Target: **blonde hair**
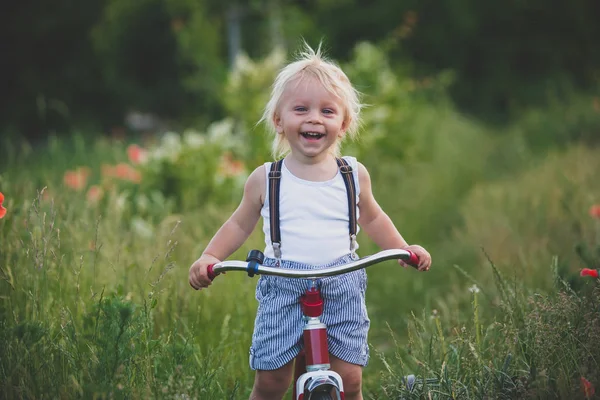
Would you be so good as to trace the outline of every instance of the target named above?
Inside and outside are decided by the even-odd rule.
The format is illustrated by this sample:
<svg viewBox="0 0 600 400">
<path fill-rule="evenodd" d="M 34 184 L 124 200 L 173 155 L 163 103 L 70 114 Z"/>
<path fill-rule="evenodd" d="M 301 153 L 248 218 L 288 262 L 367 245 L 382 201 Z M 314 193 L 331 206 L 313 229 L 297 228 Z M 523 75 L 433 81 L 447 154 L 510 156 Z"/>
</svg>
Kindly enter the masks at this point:
<svg viewBox="0 0 600 400">
<path fill-rule="evenodd" d="M 347 127 L 346 132 L 342 139 L 338 139 L 333 152 L 335 156 L 339 156 L 341 142 L 347 135 L 352 139 L 357 137 L 360 124 L 360 111 L 363 106 L 360 101 L 360 93 L 354 88 L 346 75 L 337 64 L 323 56 L 320 44 L 315 52 L 305 41 L 304 50 L 300 52 L 296 60 L 285 66 L 278 74 L 273 85 L 270 99 L 259 122 L 265 122 L 274 136 L 272 147 L 272 154 L 275 159 L 283 157 L 290 149 L 284 134 L 278 134 L 274 121 L 279 109 L 282 96 L 289 83 L 296 80 L 298 84 L 307 77 L 318 79 L 326 90 L 342 100 L 344 111 L 344 121 Z"/>
</svg>

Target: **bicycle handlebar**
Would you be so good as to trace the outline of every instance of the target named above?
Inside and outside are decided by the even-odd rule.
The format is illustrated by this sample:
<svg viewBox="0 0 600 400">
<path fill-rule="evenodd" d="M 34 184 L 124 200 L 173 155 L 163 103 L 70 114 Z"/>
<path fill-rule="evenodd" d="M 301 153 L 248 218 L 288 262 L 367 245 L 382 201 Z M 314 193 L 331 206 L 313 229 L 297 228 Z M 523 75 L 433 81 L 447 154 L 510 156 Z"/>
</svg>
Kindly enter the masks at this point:
<svg viewBox="0 0 600 400">
<path fill-rule="evenodd" d="M 399 249 L 390 249 L 379 252 L 342 265 L 312 270 L 306 270 L 284 269 L 276 267 L 271 267 L 263 265 L 264 257 L 263 253 L 257 250 L 250 251 L 246 261 L 225 261 L 214 264 L 208 266 L 208 276 L 212 281 L 218 274 L 229 271 L 246 271 L 251 278 L 256 274 L 295 278 L 302 278 L 307 279 L 334 276 L 368 267 L 386 260 L 399 259 L 416 268 L 418 267 L 419 259 L 413 252 Z"/>
</svg>

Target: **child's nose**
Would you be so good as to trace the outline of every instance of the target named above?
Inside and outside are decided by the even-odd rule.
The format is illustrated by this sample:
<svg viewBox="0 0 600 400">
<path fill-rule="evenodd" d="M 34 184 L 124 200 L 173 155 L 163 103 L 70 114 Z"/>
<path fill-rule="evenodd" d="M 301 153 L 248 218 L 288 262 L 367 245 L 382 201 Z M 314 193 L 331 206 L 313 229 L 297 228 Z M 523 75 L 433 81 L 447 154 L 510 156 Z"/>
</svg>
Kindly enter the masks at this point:
<svg viewBox="0 0 600 400">
<path fill-rule="evenodd" d="M 318 110 L 317 111 L 313 111 L 309 112 L 307 120 L 307 122 L 315 124 L 317 123 L 321 123 L 321 116 Z"/>
</svg>

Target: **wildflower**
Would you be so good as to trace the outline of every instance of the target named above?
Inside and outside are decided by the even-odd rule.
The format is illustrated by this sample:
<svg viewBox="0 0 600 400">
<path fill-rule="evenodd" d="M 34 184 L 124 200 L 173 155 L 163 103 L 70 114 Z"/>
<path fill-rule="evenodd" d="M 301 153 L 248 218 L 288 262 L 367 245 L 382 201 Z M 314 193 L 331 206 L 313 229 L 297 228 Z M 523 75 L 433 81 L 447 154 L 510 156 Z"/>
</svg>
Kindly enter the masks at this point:
<svg viewBox="0 0 600 400">
<path fill-rule="evenodd" d="M 245 169 L 243 162 L 239 160 L 234 159 L 231 153 L 229 152 L 222 155 L 218 170 L 219 176 L 228 177 L 235 177 L 239 176 L 244 173 Z"/>
<path fill-rule="evenodd" d="M 161 141 L 161 145 L 166 151 L 169 154 L 176 158 L 182 148 L 181 138 L 178 133 L 172 132 L 166 132 L 163 136 Z"/>
<path fill-rule="evenodd" d="M 141 173 L 137 169 L 126 163 L 120 163 L 114 166 L 103 164 L 101 167 L 101 175 L 105 178 L 111 178 L 115 177 L 119 179 L 124 180 L 130 181 L 134 183 L 140 183 L 142 178 Z"/>
<path fill-rule="evenodd" d="M 132 144 L 128 146 L 127 151 L 128 157 L 131 163 L 134 164 L 140 164 L 145 162 L 147 158 L 147 151 L 141 147 L 136 144 Z"/>
<path fill-rule="evenodd" d="M 434 320 L 434 319 L 438 318 L 438 311 L 437 309 L 433 309 L 431 314 L 429 318 L 430 320 Z"/>
<path fill-rule="evenodd" d="M 191 130 L 186 130 L 183 134 L 183 142 L 187 148 L 195 149 L 199 148 L 203 146 L 206 140 L 204 135 L 195 131 Z"/>
<path fill-rule="evenodd" d="M 77 191 L 81 190 L 86 186 L 88 178 L 90 174 L 90 170 L 86 167 L 82 167 L 72 171 L 70 170 L 65 172 L 64 177 L 64 181 L 65 185 Z"/>
<path fill-rule="evenodd" d="M 595 393 L 595 389 L 592 383 L 582 376 L 580 379 L 581 380 L 582 390 L 587 399 L 591 398 L 594 394 Z"/>
<path fill-rule="evenodd" d="M 141 180 L 141 173 L 134 168 L 129 165 L 125 163 L 119 163 L 113 170 L 115 176 L 123 180 L 127 180 L 138 184 Z"/>
<path fill-rule="evenodd" d="M 2 192 L 0 192 L 0 218 L 3 218 L 6 214 L 7 211 L 5 207 L 2 206 L 2 204 L 4 200 L 4 196 Z"/>
<path fill-rule="evenodd" d="M 472 285 L 468 290 L 472 293 L 476 293 L 475 294 L 480 292 L 480 290 L 476 284 Z"/>
<path fill-rule="evenodd" d="M 233 131 L 235 124 L 234 120 L 230 118 L 225 118 L 225 119 L 212 123 L 207 129 L 207 135 L 210 141 L 219 142 L 225 145 L 231 139 Z"/>
<path fill-rule="evenodd" d="M 96 203 L 102 198 L 103 194 L 102 188 L 98 185 L 94 185 L 89 188 L 89 189 L 86 196 L 88 201 L 91 203 Z"/>
<path fill-rule="evenodd" d="M 581 270 L 580 275 L 581 276 L 583 277 L 588 276 L 595 278 L 599 278 L 599 273 L 597 269 L 593 269 L 585 268 Z"/>
<path fill-rule="evenodd" d="M 596 205 L 591 206 L 589 210 L 589 214 L 591 217 L 600 219 L 600 204 L 596 204 Z"/>
</svg>

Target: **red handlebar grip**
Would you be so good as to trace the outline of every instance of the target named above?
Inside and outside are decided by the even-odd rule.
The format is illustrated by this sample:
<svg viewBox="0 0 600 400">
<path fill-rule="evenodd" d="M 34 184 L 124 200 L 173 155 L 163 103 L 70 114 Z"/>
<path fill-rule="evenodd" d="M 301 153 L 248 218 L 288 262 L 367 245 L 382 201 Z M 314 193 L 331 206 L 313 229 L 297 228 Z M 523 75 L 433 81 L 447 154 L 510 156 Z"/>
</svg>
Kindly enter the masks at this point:
<svg viewBox="0 0 600 400">
<path fill-rule="evenodd" d="M 408 251 L 410 256 L 409 259 L 410 260 L 405 261 L 407 264 L 413 267 L 417 268 L 419 264 L 419 259 L 417 255 L 411 251 Z"/>
<path fill-rule="evenodd" d="M 217 275 L 217 274 L 214 273 L 213 268 L 215 264 L 210 264 L 207 268 L 207 274 L 209 278 L 211 281 L 215 279 Z"/>
</svg>

